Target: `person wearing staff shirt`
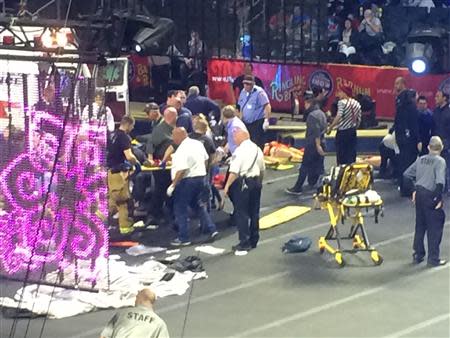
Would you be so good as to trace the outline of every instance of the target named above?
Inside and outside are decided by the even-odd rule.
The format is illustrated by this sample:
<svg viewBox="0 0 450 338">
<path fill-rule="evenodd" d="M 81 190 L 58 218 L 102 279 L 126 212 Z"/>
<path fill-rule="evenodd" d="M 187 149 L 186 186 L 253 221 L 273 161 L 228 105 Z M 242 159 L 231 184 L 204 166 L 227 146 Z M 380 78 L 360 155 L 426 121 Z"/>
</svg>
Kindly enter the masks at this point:
<svg viewBox="0 0 450 338">
<path fill-rule="evenodd" d="M 166 191 L 169 197 L 173 195 L 173 205 L 175 218 L 178 229 L 178 237 L 171 242 L 171 246 L 186 246 L 191 244 L 189 237 L 189 207 L 193 208 L 199 217 L 202 229 L 207 229 L 210 235 L 210 240 L 214 240 L 218 233 L 215 225 L 212 221 L 207 209 L 209 198 L 209 190 L 206 179 L 207 169 L 206 170 L 209 157 L 203 145 L 200 141 L 189 138 L 185 129 L 181 127 L 174 129 L 172 135 L 174 144 L 178 146 L 176 151 L 172 157 L 172 168 L 171 172 L 172 182 Z"/>
<path fill-rule="evenodd" d="M 265 131 L 269 125 L 269 120 L 271 113 L 271 106 L 267 95 L 263 88 L 255 85 L 255 79 L 253 75 L 245 75 L 243 80 L 244 88 L 241 92 L 238 101 L 238 105 L 240 109 L 242 120 L 246 126 L 252 141 L 256 143 L 262 150 L 265 142 Z"/>
</svg>

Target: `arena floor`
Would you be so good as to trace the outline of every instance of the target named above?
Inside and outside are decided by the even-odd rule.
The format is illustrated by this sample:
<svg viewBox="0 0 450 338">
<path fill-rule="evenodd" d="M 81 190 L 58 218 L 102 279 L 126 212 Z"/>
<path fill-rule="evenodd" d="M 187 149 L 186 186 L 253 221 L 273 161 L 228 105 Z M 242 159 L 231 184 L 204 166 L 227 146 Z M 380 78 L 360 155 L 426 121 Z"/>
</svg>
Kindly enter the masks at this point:
<svg viewBox="0 0 450 338">
<path fill-rule="evenodd" d="M 312 211 L 298 219 L 261 233 L 261 241 L 257 249 L 242 257 L 236 257 L 231 254 L 215 257 L 202 255 L 208 279 L 195 282 L 191 294 L 187 293 L 183 296 L 163 298 L 158 302 L 156 310 L 166 322 L 172 337 L 181 337 L 185 321 L 184 337 L 411 337 L 450 337 L 450 265 L 431 269 L 423 265 L 415 266 L 411 264 L 411 249 L 414 226 L 414 208 L 409 200 L 400 198 L 396 189 L 390 181 L 376 181 L 375 186 L 385 201 L 385 217 L 376 225 L 372 217 L 367 217 L 367 230 L 370 239 L 384 258 L 382 266 L 374 266 L 366 252 L 347 257 L 347 266 L 339 269 L 330 255 L 320 255 L 315 244 L 307 253 L 282 255 L 281 245 L 296 233 L 308 236 L 315 241 L 327 232 L 328 220 L 325 211 Z M 114 311 L 101 311 L 62 320 L 47 320 L 43 336 L 51 338 L 98 338 L 104 324 L 109 320 Z M 290 197 L 284 193 L 284 189 L 292 185 L 298 171 L 294 170 L 277 172 L 269 171 L 265 179 L 262 204 L 262 216 L 287 204 L 312 205 L 311 199 Z M 214 246 L 229 248 L 238 241 L 234 229 L 226 228 L 223 232 Z M 441 249 L 443 258 L 449 258 L 450 219 L 445 230 Z M 27 337 L 38 338 L 43 319 L 32 319 Z M 0 292 L 2 296 L 11 294 L 20 285 L 2 281 Z M 12 321 L 0 318 L 0 337 L 8 337 Z M 28 320 L 20 320 L 15 337 L 23 337 Z M 193 254 L 192 248 L 185 248 L 183 255 Z M 216 215 L 218 221 L 224 223 L 225 215 Z M 450 215 L 450 208 L 446 205 L 447 215 Z M 154 236 L 149 242 L 158 242 Z"/>
</svg>

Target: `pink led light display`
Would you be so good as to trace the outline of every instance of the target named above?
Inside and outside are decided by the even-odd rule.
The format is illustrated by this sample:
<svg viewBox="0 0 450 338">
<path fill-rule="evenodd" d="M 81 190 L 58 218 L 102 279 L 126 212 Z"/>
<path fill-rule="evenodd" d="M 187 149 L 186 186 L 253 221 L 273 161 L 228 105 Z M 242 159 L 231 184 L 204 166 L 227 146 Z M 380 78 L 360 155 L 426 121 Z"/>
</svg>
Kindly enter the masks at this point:
<svg viewBox="0 0 450 338">
<path fill-rule="evenodd" d="M 41 269 L 46 262 L 64 267 L 73 264 L 78 260 L 88 260 L 92 262 L 92 272 L 96 270 L 96 262 L 108 256 L 108 230 L 99 215 L 107 215 L 107 185 L 105 164 L 106 134 L 106 125 L 98 121 L 82 122 L 78 119 L 69 119 L 64 129 L 64 118 L 47 112 L 33 111 L 30 117 L 24 150 L 0 171 L 0 192 L 4 207 L 0 215 L 0 269 L 10 275 L 27 270 L 29 263 L 31 270 Z"/>
</svg>

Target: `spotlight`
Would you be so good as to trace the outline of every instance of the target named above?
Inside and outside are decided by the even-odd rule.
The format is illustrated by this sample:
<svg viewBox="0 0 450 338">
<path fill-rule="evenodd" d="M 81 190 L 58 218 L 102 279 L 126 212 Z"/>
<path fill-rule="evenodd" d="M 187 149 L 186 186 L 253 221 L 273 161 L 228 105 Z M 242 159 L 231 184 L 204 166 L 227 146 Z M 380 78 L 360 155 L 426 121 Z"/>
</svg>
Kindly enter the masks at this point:
<svg viewBox="0 0 450 338">
<path fill-rule="evenodd" d="M 46 48 L 52 48 L 53 46 L 53 33 L 49 30 L 48 30 L 42 35 L 41 42 L 42 40 L 42 45 Z"/>
<path fill-rule="evenodd" d="M 66 32 L 64 32 L 58 31 L 56 34 L 56 42 L 58 46 L 59 47 L 63 48 L 67 46 L 68 40 Z"/>
<path fill-rule="evenodd" d="M 142 52 L 143 49 L 142 49 L 141 45 L 136 43 L 134 46 L 134 49 L 138 54 Z"/>
<path fill-rule="evenodd" d="M 416 59 L 412 61 L 411 65 L 411 69 L 414 73 L 418 74 L 422 74 L 426 72 L 427 70 L 427 62 L 422 59 Z"/>
<path fill-rule="evenodd" d="M 166 53 L 173 40 L 175 31 L 175 25 L 173 21 L 167 18 L 142 16 L 138 15 L 128 20 L 126 29 L 125 38 L 130 38 L 131 42 L 131 49 L 136 52 L 142 55 L 146 55 Z"/>
<path fill-rule="evenodd" d="M 443 52 L 443 47 L 442 42 L 444 34 L 439 28 L 431 28 L 429 29 L 415 29 L 408 35 L 406 49 L 406 64 L 412 73 L 419 75 L 432 72 L 437 73 L 442 70 Z"/>
</svg>

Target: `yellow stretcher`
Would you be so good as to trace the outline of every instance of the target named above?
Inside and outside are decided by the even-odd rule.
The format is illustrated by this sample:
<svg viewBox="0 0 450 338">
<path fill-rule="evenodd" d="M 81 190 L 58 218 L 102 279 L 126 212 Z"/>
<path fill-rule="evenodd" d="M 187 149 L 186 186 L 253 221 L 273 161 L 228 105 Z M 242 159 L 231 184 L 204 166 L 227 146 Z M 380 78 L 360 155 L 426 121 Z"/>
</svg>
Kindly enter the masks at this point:
<svg viewBox="0 0 450 338">
<path fill-rule="evenodd" d="M 321 209 L 327 210 L 330 218 L 330 227 L 326 235 L 321 237 L 317 243 L 321 254 L 326 251 L 333 255 L 337 263 L 341 268 L 346 264 L 342 253 L 355 253 L 361 251 L 367 251 L 375 265 L 379 265 L 383 262 L 383 258 L 370 243 L 364 225 L 364 217 L 363 212 L 373 210 L 375 215 L 375 222 L 378 223 L 378 219 L 383 211 L 383 202 L 381 198 L 375 191 L 371 190 L 373 183 L 372 165 L 356 163 L 354 164 L 341 166 L 332 168 L 330 176 L 324 180 L 323 186 L 315 196 L 316 203 L 320 204 Z M 342 237 L 339 230 L 339 222 L 343 225 L 346 219 L 352 220 L 348 236 Z M 352 240 L 352 249 L 343 249 L 342 240 Z M 333 247 L 329 242 L 334 240 L 337 244 L 337 248 Z"/>
</svg>

